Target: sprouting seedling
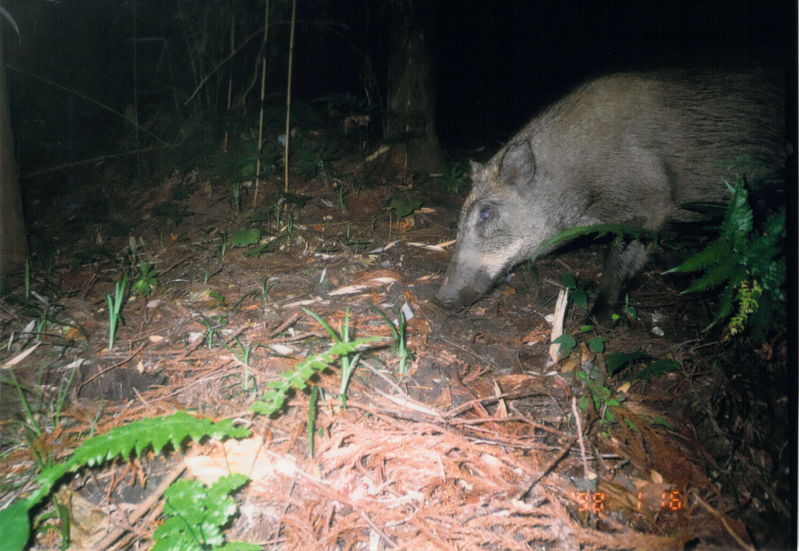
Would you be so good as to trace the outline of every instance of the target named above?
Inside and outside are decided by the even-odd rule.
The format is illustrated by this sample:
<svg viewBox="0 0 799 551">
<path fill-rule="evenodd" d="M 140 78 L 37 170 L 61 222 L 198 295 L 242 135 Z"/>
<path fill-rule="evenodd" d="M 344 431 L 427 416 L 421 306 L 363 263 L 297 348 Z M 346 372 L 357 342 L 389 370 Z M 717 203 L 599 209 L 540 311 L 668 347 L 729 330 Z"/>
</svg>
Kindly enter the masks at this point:
<svg viewBox="0 0 799 551">
<path fill-rule="evenodd" d="M 339 396 L 342 402 L 342 407 L 346 409 L 346 392 L 349 382 L 357 364 L 360 361 L 361 351 L 353 354 L 350 353 L 341 355 L 340 359 L 342 371 L 341 382 Z M 340 337 L 325 320 L 310 310 L 303 308 L 303 310 L 327 330 L 336 344 L 347 343 L 351 343 L 349 323 L 349 307 L 345 311 L 345 317 L 340 330 L 342 335 Z"/>
<path fill-rule="evenodd" d="M 612 319 L 614 322 L 619 320 L 623 315 L 633 321 L 637 320 L 637 312 L 635 308 L 629 305 L 629 295 L 625 295 L 624 306 L 622 310 L 622 315 L 616 314 L 612 314 Z"/>
<path fill-rule="evenodd" d="M 220 327 L 227 324 L 227 316 L 215 316 L 210 320 L 204 316 L 201 315 L 201 319 L 200 323 L 206 327 L 206 343 L 209 350 L 213 348 L 214 342 L 218 334 Z"/>
<path fill-rule="evenodd" d="M 150 296 L 154 287 L 157 286 L 156 272 L 155 267 L 148 262 L 142 260 L 139 267 L 140 269 L 140 276 L 134 283 L 131 288 L 131 291 L 143 296 L 148 297 Z"/>
<path fill-rule="evenodd" d="M 262 300 L 265 305 L 268 299 L 268 294 L 271 289 L 276 283 L 276 281 L 268 282 L 268 276 L 265 276 L 262 281 L 261 288 Z"/>
<path fill-rule="evenodd" d="M 234 209 L 236 214 L 241 214 L 241 182 L 235 182 L 232 189 Z"/>
<path fill-rule="evenodd" d="M 291 242 L 293 227 L 293 216 L 289 213 L 287 217 L 286 224 L 286 244 L 287 248 L 291 248 Z"/>
<path fill-rule="evenodd" d="M 414 359 L 412 354 L 405 344 L 405 329 L 406 325 L 402 307 L 398 310 L 398 326 L 395 326 L 393 322 L 388 318 L 384 312 L 375 306 L 374 308 L 383 318 L 389 326 L 394 337 L 394 342 L 392 349 L 399 359 L 399 364 L 398 369 L 399 373 L 403 375 L 407 374 L 408 368 L 407 362 Z"/>
<path fill-rule="evenodd" d="M 250 343 L 245 347 L 244 345 L 238 337 L 233 337 L 237 345 L 237 349 L 229 345 L 225 344 L 224 347 L 231 351 L 239 361 L 243 368 L 242 386 L 243 390 L 247 391 L 250 390 L 250 383 L 251 379 L 249 371 L 250 354 L 252 350 L 252 344 Z"/>
<path fill-rule="evenodd" d="M 126 278 L 124 275 L 122 281 L 115 284 L 115 294 L 113 299 L 110 294 L 106 294 L 106 297 L 109 309 L 109 319 L 110 323 L 109 334 L 109 344 L 108 349 L 112 350 L 115 338 L 117 324 L 121 319 L 120 312 L 124 297 Z"/>
<path fill-rule="evenodd" d="M 221 258 L 224 258 L 226 252 L 227 242 L 228 234 L 227 236 L 227 231 L 222 231 L 218 233 L 222 239 L 220 247 L 220 254 Z"/>
</svg>

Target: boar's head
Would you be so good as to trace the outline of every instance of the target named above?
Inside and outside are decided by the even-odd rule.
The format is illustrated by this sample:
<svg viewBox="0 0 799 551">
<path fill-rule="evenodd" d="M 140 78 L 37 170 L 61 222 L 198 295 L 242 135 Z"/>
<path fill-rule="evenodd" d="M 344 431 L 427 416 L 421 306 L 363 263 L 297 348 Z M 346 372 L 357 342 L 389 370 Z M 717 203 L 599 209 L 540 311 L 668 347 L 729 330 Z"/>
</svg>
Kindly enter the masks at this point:
<svg viewBox="0 0 799 551">
<path fill-rule="evenodd" d="M 568 205 L 561 203 L 557 187 L 549 185 L 545 176 L 537 165 L 531 144 L 525 139 L 510 144 L 485 165 L 472 162 L 472 190 L 461 212 L 455 249 L 441 287 L 436 298 L 445 308 L 458 309 L 473 303 L 489 290 L 496 278 L 514 265 L 532 256 L 546 239 L 554 234 L 562 224 Z"/>
</svg>

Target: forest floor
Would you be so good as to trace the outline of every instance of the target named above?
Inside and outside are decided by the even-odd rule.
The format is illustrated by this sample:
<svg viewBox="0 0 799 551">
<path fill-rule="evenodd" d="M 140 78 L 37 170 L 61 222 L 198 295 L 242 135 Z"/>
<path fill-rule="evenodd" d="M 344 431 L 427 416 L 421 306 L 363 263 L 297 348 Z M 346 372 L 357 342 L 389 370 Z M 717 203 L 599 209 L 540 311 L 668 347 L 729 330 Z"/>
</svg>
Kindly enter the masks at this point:
<svg viewBox="0 0 799 551">
<path fill-rule="evenodd" d="M 550 352 L 551 317 L 565 281 L 590 291 L 600 273 L 600 246 L 571 247 L 513 271 L 480 301 L 461 312 L 446 311 L 432 301 L 448 262 L 462 195 L 448 192 L 437 178 L 406 175 L 398 149 L 367 163 L 341 160 L 311 178 L 291 177 L 292 195 L 280 201 L 276 183 L 243 189 L 238 210 L 233 195 L 195 173 L 174 176 L 156 184 L 130 186 L 113 165 L 88 169 L 77 177 L 104 179 L 113 193 L 96 217 L 99 198 L 50 194 L 39 181 L 42 218 L 35 220 L 30 294 L 21 286 L 0 302 L 0 466 L 3 506 L 34 491 L 40 468 L 65 461 L 88 438 L 137 421 L 186 411 L 199 418 L 233 419 L 252 433 L 245 439 L 186 441 L 157 455 L 151 448 L 111 458 L 100 466 L 76 468 L 32 514 L 31 549 L 58 549 L 67 531 L 75 549 L 148 548 L 162 516 L 164 481 L 182 475 L 210 484 L 229 471 L 247 474 L 251 481 L 234 495 L 239 511 L 224 528 L 226 541 L 252 542 L 264 549 L 780 549 L 789 547 L 792 515 L 788 353 L 784 330 L 775 329 L 764 345 L 722 338 L 721 330 L 703 332 L 713 317 L 712 301 L 678 294 L 687 282 L 663 276 L 664 260 L 655 258 L 629 291 L 631 315 L 612 327 L 583 328 L 586 311 L 574 304 L 567 309 L 565 331 L 576 340 L 568 355 L 553 363 Z M 280 375 L 335 344 L 327 329 L 304 310 L 324 319 L 342 340 L 380 337 L 360 350 L 344 408 L 340 399 L 341 360 L 335 359 L 292 392 L 278 412 L 262 416 L 251 409 Z M 108 298 L 126 273 L 127 286 L 112 349 Z M 404 332 L 405 358 L 393 333 Z M 148 278 L 142 260 L 155 268 Z"/>
</svg>

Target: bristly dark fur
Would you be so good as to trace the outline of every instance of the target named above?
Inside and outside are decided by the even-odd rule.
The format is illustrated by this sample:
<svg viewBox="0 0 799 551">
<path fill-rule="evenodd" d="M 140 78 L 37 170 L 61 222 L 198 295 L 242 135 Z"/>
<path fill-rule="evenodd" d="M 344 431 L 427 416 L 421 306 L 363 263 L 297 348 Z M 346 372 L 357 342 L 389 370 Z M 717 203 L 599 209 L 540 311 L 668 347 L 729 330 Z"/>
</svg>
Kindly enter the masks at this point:
<svg viewBox="0 0 799 551">
<path fill-rule="evenodd" d="M 731 197 L 724 181 L 734 182 L 737 175 L 722 167 L 722 162 L 744 154 L 773 171 L 781 168 L 787 158 L 781 76 L 758 72 L 682 71 L 613 74 L 584 84 L 534 119 L 484 166 L 472 162 L 473 189 L 462 210 L 456 248 L 437 299 L 448 308 L 462 307 L 480 298 L 502 272 L 532 256 L 541 244 L 563 229 L 599 224 L 632 224 L 657 231 L 668 220 L 687 220 L 692 215 L 679 206 L 691 202 L 725 202 Z M 643 267 L 649 254 L 646 246 L 635 241 L 613 245 L 606 256 L 598 305 L 615 305 L 625 281 Z"/>
</svg>

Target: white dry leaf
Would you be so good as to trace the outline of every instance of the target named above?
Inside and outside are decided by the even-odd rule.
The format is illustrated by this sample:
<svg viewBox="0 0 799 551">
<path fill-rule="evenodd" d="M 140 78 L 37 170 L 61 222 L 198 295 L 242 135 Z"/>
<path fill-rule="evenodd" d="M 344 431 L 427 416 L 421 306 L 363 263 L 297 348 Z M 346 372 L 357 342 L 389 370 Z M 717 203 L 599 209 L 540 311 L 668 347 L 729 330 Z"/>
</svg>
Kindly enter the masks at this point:
<svg viewBox="0 0 799 551">
<path fill-rule="evenodd" d="M 29 336 L 35 333 L 36 326 L 37 320 L 34 319 L 29 322 L 23 329 L 20 334 L 22 336 Z"/>
<path fill-rule="evenodd" d="M 8 369 L 20 363 L 26 358 L 34 351 L 38 348 L 41 343 L 40 342 L 25 350 L 13 358 L 4 363 L 2 366 L 4 369 Z"/>
<path fill-rule="evenodd" d="M 297 351 L 296 349 L 291 347 L 280 344 L 273 344 L 269 345 L 272 350 L 278 354 L 284 356 L 290 356 L 296 353 Z"/>
<path fill-rule="evenodd" d="M 439 252 L 443 252 L 446 250 L 441 246 L 437 245 L 433 245 L 422 243 L 410 242 L 406 245 L 432 251 Z M 449 242 L 444 245 L 451 243 Z"/>
<path fill-rule="evenodd" d="M 349 286 L 343 287 L 329 292 L 328 295 L 333 296 L 358 293 L 369 287 L 366 285 L 351 285 Z"/>
<path fill-rule="evenodd" d="M 366 289 L 367 289 L 383 285 L 388 285 L 398 281 L 399 279 L 393 276 L 379 276 L 370 279 L 363 283 L 356 284 L 340 288 L 329 292 L 328 295 L 333 296 L 358 293 Z"/>
<path fill-rule="evenodd" d="M 212 452 L 208 454 L 186 459 L 187 470 L 193 476 L 209 486 L 215 482 L 221 477 L 233 473 L 239 473 L 249 476 L 252 484 L 266 483 L 277 474 L 281 474 L 285 476 L 293 476 L 296 471 L 296 463 L 291 456 L 277 457 L 264 449 L 263 437 L 258 436 L 242 440 L 228 440 L 214 448 Z"/>
<path fill-rule="evenodd" d="M 403 306 L 401 311 L 405 322 L 407 322 L 413 319 L 414 317 L 413 311 L 411 309 L 410 305 L 406 302 Z"/>
<path fill-rule="evenodd" d="M 390 243 L 383 247 L 372 250 L 367 252 L 369 255 L 382 253 L 390 249 L 395 246 L 398 242 L 399 241 L 395 241 Z"/>
</svg>

